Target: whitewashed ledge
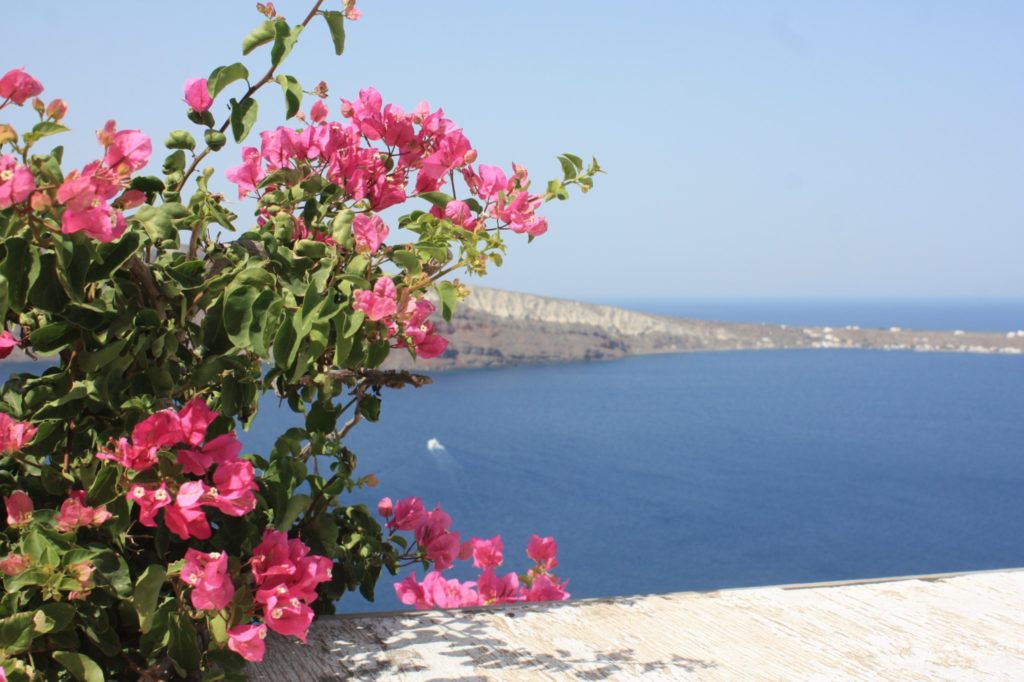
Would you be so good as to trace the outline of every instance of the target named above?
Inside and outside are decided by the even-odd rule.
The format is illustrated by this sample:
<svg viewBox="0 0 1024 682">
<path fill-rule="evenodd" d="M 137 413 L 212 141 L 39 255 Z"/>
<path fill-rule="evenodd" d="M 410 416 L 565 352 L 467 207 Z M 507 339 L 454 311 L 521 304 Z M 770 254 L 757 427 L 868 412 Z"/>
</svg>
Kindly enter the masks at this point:
<svg viewBox="0 0 1024 682">
<path fill-rule="evenodd" d="M 370 680 L 803 680 L 1024 680 L 1024 569 L 865 581 L 741 589 L 458 610 L 325 617 L 315 624 L 306 647 L 272 637 L 265 662 L 250 668 L 253 679 L 277 682 L 343 679 Z"/>
</svg>

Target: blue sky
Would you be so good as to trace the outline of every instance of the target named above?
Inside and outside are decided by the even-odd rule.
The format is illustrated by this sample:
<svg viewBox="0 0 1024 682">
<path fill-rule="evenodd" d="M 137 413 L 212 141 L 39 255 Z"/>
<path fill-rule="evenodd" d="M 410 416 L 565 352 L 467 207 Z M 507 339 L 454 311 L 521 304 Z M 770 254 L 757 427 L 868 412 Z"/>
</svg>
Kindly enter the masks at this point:
<svg viewBox="0 0 1024 682">
<path fill-rule="evenodd" d="M 529 245 L 516 238 L 506 265 L 481 284 L 537 293 L 590 299 L 642 297 L 719 298 L 1024 298 L 1024 4 L 1016 2 L 762 2 L 758 3 L 549 1 L 487 2 L 361 1 L 364 19 L 349 27 L 347 55 L 336 59 L 320 21 L 307 32 L 284 68 L 310 87 L 322 78 L 331 85 L 331 106 L 369 84 L 408 109 L 424 98 L 460 123 L 486 163 L 524 163 L 538 179 L 558 175 L 557 152 L 596 155 L 607 171 L 591 194 L 550 208 L 551 233 Z M 69 160 L 82 163 L 94 155 L 93 131 L 115 112 L 122 127 L 142 128 L 160 143 L 169 129 L 188 127 L 180 94 L 184 80 L 238 59 L 240 38 L 261 19 L 248 1 L 150 3 L 107 0 L 103 3 L 15 4 L 5 10 L 7 67 L 24 66 L 47 86 L 46 97 L 63 96 L 70 104 Z M 277 91 L 261 102 L 261 125 L 275 126 L 281 117 Z M 310 4 L 281 0 L 278 11 L 297 22 Z M 216 155 L 219 170 L 238 164 L 236 150 Z M 266 51 L 250 56 L 251 71 L 264 70 Z"/>
</svg>

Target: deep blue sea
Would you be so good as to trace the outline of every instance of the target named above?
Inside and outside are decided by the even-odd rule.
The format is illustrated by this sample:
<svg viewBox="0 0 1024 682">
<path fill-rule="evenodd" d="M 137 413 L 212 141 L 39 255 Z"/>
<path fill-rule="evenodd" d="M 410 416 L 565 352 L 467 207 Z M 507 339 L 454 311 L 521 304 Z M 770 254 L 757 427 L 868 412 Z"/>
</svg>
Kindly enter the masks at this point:
<svg viewBox="0 0 1024 682">
<path fill-rule="evenodd" d="M 364 473 L 376 472 L 382 486 L 359 498 L 373 505 L 380 496 L 421 496 L 430 505 L 440 501 L 464 536 L 502 534 L 509 567 L 525 571 L 524 546 L 531 532 L 555 536 L 560 545 L 560 568 L 575 598 L 1024 566 L 1024 357 L 806 350 L 708 353 L 633 358 L 614 362 L 439 373 L 430 387 L 387 394 L 380 423 L 360 425 L 350 437 Z M 389 586 L 381 584 L 376 605 L 351 595 L 342 601 L 345 611 L 400 608 Z M 275 432 L 266 419 L 245 438 L 252 448 L 267 450 Z M 438 438 L 446 451 L 430 453 L 425 443 Z"/>
</svg>

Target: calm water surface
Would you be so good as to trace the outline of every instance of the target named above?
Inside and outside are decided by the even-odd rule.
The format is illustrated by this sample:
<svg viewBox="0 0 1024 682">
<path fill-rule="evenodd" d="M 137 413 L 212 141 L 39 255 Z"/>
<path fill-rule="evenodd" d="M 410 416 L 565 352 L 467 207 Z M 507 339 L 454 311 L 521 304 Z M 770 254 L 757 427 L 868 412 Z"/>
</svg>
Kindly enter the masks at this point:
<svg viewBox="0 0 1024 682">
<path fill-rule="evenodd" d="M 361 425 L 350 437 L 363 473 L 377 472 L 382 486 L 359 499 L 374 505 L 379 496 L 419 495 L 430 505 L 440 501 L 464 535 L 504 536 L 508 567 L 525 570 L 524 546 L 531 531 L 557 537 L 561 567 L 575 597 L 587 597 L 1024 566 L 1024 359 L 1014 357 L 862 351 L 776 351 L 711 353 L 634 358 L 616 362 L 469 371 L 438 375 L 432 387 L 388 393 L 381 422 Z M 250 448 L 265 452 L 283 424 L 267 404 L 268 411 L 245 439 Z M 345 598 L 346 610 L 398 607 L 389 585 L 381 584 L 375 606 L 356 596 Z M 425 445 L 436 437 L 447 450 L 431 454 Z"/>
</svg>

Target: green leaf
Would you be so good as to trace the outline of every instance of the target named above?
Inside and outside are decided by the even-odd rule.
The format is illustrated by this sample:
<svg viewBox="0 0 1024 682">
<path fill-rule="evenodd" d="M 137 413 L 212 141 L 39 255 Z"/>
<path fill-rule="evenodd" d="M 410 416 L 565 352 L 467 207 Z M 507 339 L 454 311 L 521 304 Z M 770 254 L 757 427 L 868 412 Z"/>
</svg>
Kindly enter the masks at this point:
<svg viewBox="0 0 1024 682">
<path fill-rule="evenodd" d="M 44 137 L 60 133 L 66 132 L 70 129 L 59 123 L 47 121 L 43 121 L 35 125 L 30 132 L 25 135 L 27 141 L 33 142 Z"/>
<path fill-rule="evenodd" d="M 381 408 L 381 399 L 374 396 L 366 396 L 358 402 L 358 410 L 362 416 L 371 422 L 375 422 L 379 420 Z"/>
<path fill-rule="evenodd" d="M 166 569 L 162 566 L 154 564 L 147 568 L 137 582 L 133 594 L 133 601 L 135 609 L 139 617 L 141 633 L 146 633 L 150 631 L 161 591 L 166 579 Z"/>
<path fill-rule="evenodd" d="M 558 159 L 563 171 L 564 180 L 568 181 L 576 178 L 577 174 L 577 169 L 573 162 L 565 156 L 559 156 Z"/>
<path fill-rule="evenodd" d="M 101 669 L 96 662 L 83 654 L 65 651 L 58 651 L 53 653 L 53 658 L 72 674 L 78 682 L 104 682 L 105 678 Z"/>
<path fill-rule="evenodd" d="M 260 293 L 256 288 L 249 286 L 242 286 L 232 290 L 225 298 L 224 303 L 223 324 L 229 338 L 236 348 L 246 349 L 250 346 L 249 331 L 253 318 L 253 305 Z"/>
<path fill-rule="evenodd" d="M 77 612 L 75 607 L 71 604 L 59 602 L 51 602 L 42 605 L 35 614 L 33 619 L 36 632 L 46 633 L 64 630 L 72 623 Z"/>
<path fill-rule="evenodd" d="M 450 201 L 454 198 L 442 192 L 425 192 L 417 195 L 417 196 L 426 200 L 439 208 L 444 209 Z"/>
<path fill-rule="evenodd" d="M 336 55 L 340 55 L 344 52 L 345 42 L 344 13 L 337 11 L 324 11 L 322 13 L 328 26 Z"/>
<path fill-rule="evenodd" d="M 240 142 L 246 138 L 256 121 L 258 110 L 258 105 L 254 99 L 248 97 L 239 102 L 231 98 L 231 111 L 230 118 L 232 133 L 236 142 Z"/>
<path fill-rule="evenodd" d="M 302 88 L 298 81 L 295 77 L 287 75 L 278 75 L 275 80 L 281 87 L 285 98 L 286 110 L 286 118 L 291 118 L 297 114 L 301 107 L 303 92 Z"/>
<path fill-rule="evenodd" d="M 201 655 L 196 639 L 196 632 L 192 623 L 187 615 L 180 613 L 171 613 L 170 620 L 168 654 L 179 674 L 183 677 L 187 677 L 189 672 L 193 672 L 199 669 Z"/>
<path fill-rule="evenodd" d="M 44 354 L 56 353 L 77 338 L 78 334 L 72 325 L 65 323 L 52 323 L 35 330 L 29 335 L 29 342 L 33 349 L 39 353 Z"/>
<path fill-rule="evenodd" d="M 243 55 L 247 55 L 255 49 L 260 46 L 274 40 L 276 35 L 275 26 L 277 22 L 268 20 L 264 22 L 252 31 L 243 39 L 242 46 L 242 51 Z"/>
<path fill-rule="evenodd" d="M 10 656 L 25 652 L 30 646 L 35 633 L 33 626 L 33 620 L 34 612 L 24 612 L 0 619 L 0 650 Z"/>
<path fill-rule="evenodd" d="M 575 166 L 578 171 L 583 169 L 584 161 L 579 157 L 575 155 L 568 153 L 561 155 L 570 161 Z"/>
<path fill-rule="evenodd" d="M 31 258 L 27 241 L 20 237 L 12 237 L 5 240 L 4 244 L 6 255 L 0 268 L 0 272 L 8 281 L 8 297 L 10 309 L 19 312 L 24 308 L 29 287 L 29 274 Z"/>
<path fill-rule="evenodd" d="M 128 231 L 116 242 L 101 244 L 97 250 L 99 258 L 90 265 L 86 279 L 90 282 L 93 282 L 110 277 L 112 273 L 123 265 L 138 249 L 141 239 L 137 233 Z M 157 210 L 152 207 L 146 208 L 150 210 Z"/>
<path fill-rule="evenodd" d="M 422 265 L 418 257 L 411 251 L 397 248 L 390 253 L 390 259 L 412 275 L 418 275 L 422 270 Z"/>
<path fill-rule="evenodd" d="M 283 21 L 279 21 L 275 23 L 275 34 L 273 46 L 271 50 L 271 61 L 273 66 L 278 66 L 288 55 L 294 46 L 304 27 L 301 25 L 291 28 Z"/>
<path fill-rule="evenodd" d="M 230 65 L 222 66 L 215 68 L 211 73 L 207 81 L 208 92 L 212 98 L 216 98 L 229 84 L 239 80 L 248 80 L 249 74 L 247 69 L 242 63 L 235 63 Z"/>
<path fill-rule="evenodd" d="M 459 301 L 457 290 L 453 284 L 446 281 L 438 283 L 436 288 L 442 308 L 442 314 L 445 320 L 450 322 Z"/>
<path fill-rule="evenodd" d="M 311 505 L 312 499 L 309 495 L 301 494 L 297 494 L 289 499 L 285 511 L 275 523 L 275 527 L 279 530 L 284 531 L 288 530 L 300 515 L 306 511 Z"/>
</svg>

